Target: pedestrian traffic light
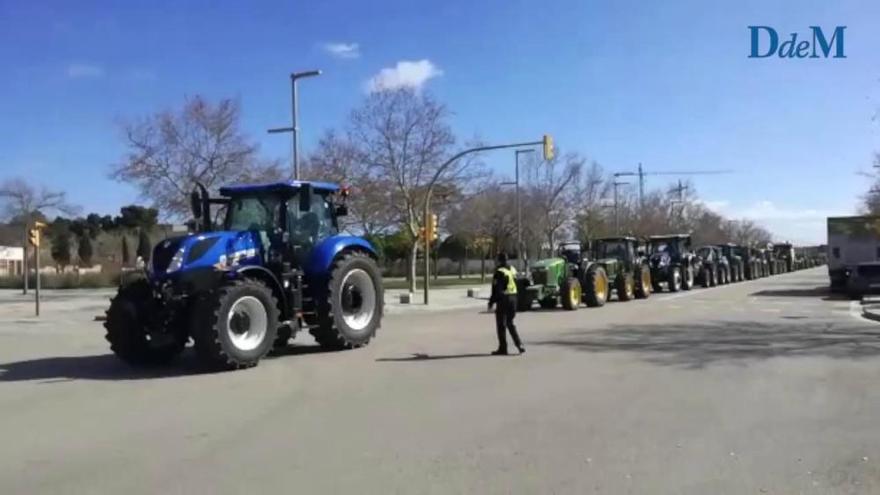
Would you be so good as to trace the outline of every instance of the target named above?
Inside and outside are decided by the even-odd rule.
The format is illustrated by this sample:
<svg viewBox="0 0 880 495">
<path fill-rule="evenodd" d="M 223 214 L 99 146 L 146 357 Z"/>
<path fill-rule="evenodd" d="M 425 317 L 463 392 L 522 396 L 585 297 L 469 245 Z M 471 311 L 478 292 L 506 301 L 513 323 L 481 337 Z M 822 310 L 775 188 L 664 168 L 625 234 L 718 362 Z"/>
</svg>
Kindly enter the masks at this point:
<svg viewBox="0 0 880 495">
<path fill-rule="evenodd" d="M 545 161 L 550 161 L 554 159 L 555 153 L 553 139 L 551 135 L 545 134 L 543 137 L 543 156 Z"/>
<path fill-rule="evenodd" d="M 427 233 L 427 237 L 429 241 L 434 241 L 438 239 L 438 216 L 435 214 L 430 214 L 428 218 L 426 231 Z"/>
<path fill-rule="evenodd" d="M 40 247 L 40 230 L 37 228 L 33 228 L 28 230 L 28 240 L 31 245 L 35 247 Z"/>
</svg>

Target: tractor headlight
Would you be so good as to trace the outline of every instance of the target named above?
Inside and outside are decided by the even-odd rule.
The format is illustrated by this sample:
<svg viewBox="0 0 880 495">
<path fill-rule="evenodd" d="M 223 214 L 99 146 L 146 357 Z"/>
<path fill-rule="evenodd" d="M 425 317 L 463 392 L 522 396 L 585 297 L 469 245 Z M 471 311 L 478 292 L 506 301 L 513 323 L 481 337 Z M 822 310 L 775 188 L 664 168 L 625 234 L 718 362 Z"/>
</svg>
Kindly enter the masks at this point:
<svg viewBox="0 0 880 495">
<path fill-rule="evenodd" d="M 165 273 L 170 273 L 179 270 L 182 266 L 184 254 L 184 247 L 180 247 L 171 259 Z"/>
</svg>

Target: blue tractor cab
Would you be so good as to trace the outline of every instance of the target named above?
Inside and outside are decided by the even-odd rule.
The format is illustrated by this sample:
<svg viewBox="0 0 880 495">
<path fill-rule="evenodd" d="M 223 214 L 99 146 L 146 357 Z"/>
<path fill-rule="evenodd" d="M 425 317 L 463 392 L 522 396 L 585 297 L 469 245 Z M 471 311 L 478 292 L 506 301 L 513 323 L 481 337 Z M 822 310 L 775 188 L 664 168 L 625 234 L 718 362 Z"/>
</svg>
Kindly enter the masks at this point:
<svg viewBox="0 0 880 495">
<path fill-rule="evenodd" d="M 135 365 L 166 361 L 179 353 L 190 338 L 203 361 L 215 368 L 236 368 L 254 365 L 274 347 L 283 346 L 301 329 L 307 327 L 320 345 L 339 349 L 363 346 L 371 340 L 381 322 L 383 299 L 382 285 L 374 248 L 365 239 L 340 233 L 338 219 L 347 213 L 347 190 L 326 182 L 290 181 L 264 184 L 221 187 L 219 197 L 210 198 L 205 187 L 197 184 L 190 198 L 196 229 L 188 235 L 166 239 L 155 246 L 145 278 L 121 287 L 109 310 L 105 324 L 112 350 L 122 359 Z"/>
</svg>

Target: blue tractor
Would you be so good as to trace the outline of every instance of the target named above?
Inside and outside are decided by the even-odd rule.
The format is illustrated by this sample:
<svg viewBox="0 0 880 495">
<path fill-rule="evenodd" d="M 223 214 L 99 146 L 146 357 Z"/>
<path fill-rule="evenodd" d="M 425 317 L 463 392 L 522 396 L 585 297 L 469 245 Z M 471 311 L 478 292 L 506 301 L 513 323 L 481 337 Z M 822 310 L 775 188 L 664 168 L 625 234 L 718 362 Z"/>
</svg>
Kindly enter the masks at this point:
<svg viewBox="0 0 880 495">
<path fill-rule="evenodd" d="M 180 353 L 191 338 L 200 361 L 212 369 L 235 369 L 253 366 L 274 348 L 283 347 L 302 328 L 307 328 L 321 347 L 343 349 L 364 346 L 373 338 L 381 322 L 383 310 L 383 288 L 374 248 L 363 238 L 340 234 L 337 219 L 347 213 L 347 191 L 332 183 L 293 181 L 268 184 L 221 187 L 220 197 L 210 198 L 205 188 L 198 184 L 190 197 L 197 232 L 164 240 L 155 246 L 146 276 L 121 287 L 110 305 L 105 322 L 106 336 L 115 355 L 131 365 L 165 364 Z M 217 230 L 210 206 L 221 205 L 216 216 Z"/>
</svg>

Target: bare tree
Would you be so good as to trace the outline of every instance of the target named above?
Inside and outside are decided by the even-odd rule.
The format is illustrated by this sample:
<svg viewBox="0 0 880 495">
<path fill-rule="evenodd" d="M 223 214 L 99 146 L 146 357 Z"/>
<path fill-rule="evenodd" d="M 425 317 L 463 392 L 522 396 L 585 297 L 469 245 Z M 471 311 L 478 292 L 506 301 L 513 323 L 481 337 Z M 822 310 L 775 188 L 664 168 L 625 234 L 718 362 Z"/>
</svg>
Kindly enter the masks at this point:
<svg viewBox="0 0 880 495">
<path fill-rule="evenodd" d="M 58 191 L 53 191 L 43 186 L 36 186 L 20 178 L 13 178 L 4 181 L 0 186 L 0 199 L 3 203 L 3 211 L 5 216 L 11 223 L 20 225 L 22 235 L 21 240 L 24 251 L 23 290 L 26 295 L 28 288 L 28 252 L 27 231 L 37 217 L 51 212 L 62 213 L 70 215 L 76 214 L 78 209 L 66 201 L 66 192 Z"/>
<path fill-rule="evenodd" d="M 866 173 L 865 175 L 872 178 L 873 182 L 870 189 L 863 197 L 863 209 L 865 213 L 872 215 L 876 215 L 880 214 L 880 178 L 874 173 Z M 880 169 L 880 152 L 874 154 L 873 169 Z"/>
<path fill-rule="evenodd" d="M 257 145 L 248 140 L 240 129 L 240 107 L 237 101 L 225 98 L 215 104 L 200 96 L 186 99 L 182 109 L 175 111 L 163 111 L 139 120 L 123 123 L 121 127 L 128 150 L 120 162 L 111 167 L 110 177 L 121 182 L 133 184 L 140 190 L 142 197 L 148 200 L 166 216 L 184 217 L 188 211 L 187 196 L 197 181 L 203 183 L 210 191 L 215 191 L 221 184 L 273 180 L 286 176 L 277 162 L 265 162 L 259 158 Z"/>
<path fill-rule="evenodd" d="M 390 186 L 395 216 L 410 239 L 409 272 L 410 290 L 415 290 L 415 272 L 419 229 L 424 223 L 422 207 L 425 197 L 436 185 L 458 188 L 469 173 L 473 161 L 461 160 L 441 171 L 440 166 L 452 155 L 456 140 L 448 123 L 449 112 L 445 106 L 428 95 L 406 88 L 373 92 L 368 95 L 363 103 L 351 113 L 348 138 L 358 146 L 362 158 L 379 178 Z"/>
<path fill-rule="evenodd" d="M 317 148 L 305 161 L 305 175 L 311 179 L 323 180 L 352 186 L 352 193 L 349 199 L 349 217 L 342 219 L 345 228 L 354 229 L 367 236 L 372 236 L 386 233 L 393 226 L 400 223 L 396 215 L 394 188 L 392 183 L 378 174 L 376 168 L 371 166 L 362 157 L 361 151 L 348 139 L 332 131 L 327 131 L 320 139 Z"/>
<path fill-rule="evenodd" d="M 611 191 L 613 187 L 613 180 L 607 178 L 601 165 L 593 161 L 580 177 L 574 188 L 574 201 L 577 213 L 574 220 L 576 233 L 582 241 L 588 241 L 609 234 L 609 206 L 608 199 L 611 195 Z"/>
<path fill-rule="evenodd" d="M 570 153 L 562 157 L 557 153 L 556 157 L 550 161 L 532 162 L 526 166 L 526 178 L 525 187 L 527 202 L 537 215 L 537 222 L 529 222 L 534 233 L 539 233 L 551 253 L 555 249 L 557 235 L 561 228 L 573 219 L 577 204 L 575 190 L 585 159 L 575 153 Z"/>
</svg>

